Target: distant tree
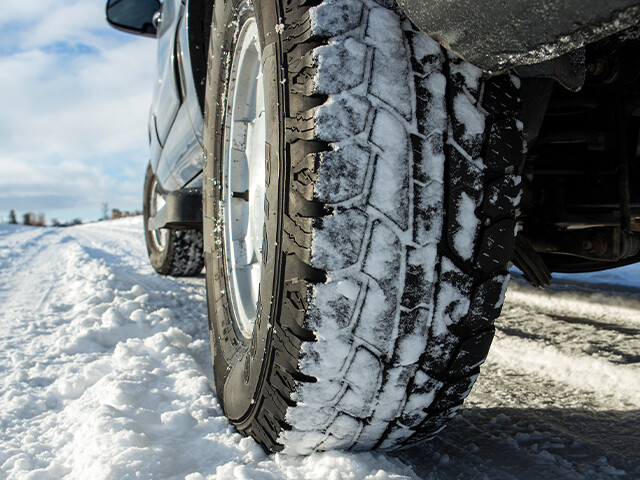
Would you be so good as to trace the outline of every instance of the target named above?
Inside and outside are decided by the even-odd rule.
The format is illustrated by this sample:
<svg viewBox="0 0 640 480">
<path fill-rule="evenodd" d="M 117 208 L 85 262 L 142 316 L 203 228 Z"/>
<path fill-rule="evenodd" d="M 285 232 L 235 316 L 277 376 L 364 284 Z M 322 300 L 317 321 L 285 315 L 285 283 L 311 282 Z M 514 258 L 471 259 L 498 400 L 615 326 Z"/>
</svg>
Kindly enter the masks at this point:
<svg viewBox="0 0 640 480">
<path fill-rule="evenodd" d="M 104 202 L 100 205 L 102 205 L 102 210 L 103 214 L 102 216 L 102 220 L 106 220 L 109 219 L 109 212 L 108 203 L 106 202 Z"/>
<path fill-rule="evenodd" d="M 54 227 L 58 227 L 62 225 L 61 224 L 57 218 L 53 218 L 55 219 L 52 219 L 52 224 Z"/>
<path fill-rule="evenodd" d="M 71 223 L 71 225 L 77 225 L 82 224 L 82 220 L 78 218 L 74 219 Z"/>
<path fill-rule="evenodd" d="M 11 210 L 9 214 L 9 224 L 17 224 L 17 222 L 16 215 L 14 210 Z"/>
<path fill-rule="evenodd" d="M 23 215 L 23 221 L 24 225 L 37 226 L 45 226 L 45 217 L 44 213 L 40 213 L 36 214 L 32 212 L 28 212 Z"/>
</svg>

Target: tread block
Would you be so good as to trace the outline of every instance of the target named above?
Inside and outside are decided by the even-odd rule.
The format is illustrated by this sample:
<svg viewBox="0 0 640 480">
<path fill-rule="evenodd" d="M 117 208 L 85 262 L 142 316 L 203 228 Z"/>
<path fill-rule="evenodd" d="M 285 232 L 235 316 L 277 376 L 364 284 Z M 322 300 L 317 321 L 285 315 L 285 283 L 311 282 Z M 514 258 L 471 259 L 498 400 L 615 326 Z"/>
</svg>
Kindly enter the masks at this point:
<svg viewBox="0 0 640 480">
<path fill-rule="evenodd" d="M 291 187 L 302 195 L 306 200 L 313 200 L 314 192 L 314 184 L 317 180 L 320 161 L 320 155 L 317 153 L 309 153 L 301 160 L 300 160 L 293 165 L 291 171 Z"/>
<path fill-rule="evenodd" d="M 435 337 L 430 338 L 425 351 L 421 358 L 420 363 L 421 368 L 428 371 L 432 375 L 438 377 L 446 373 L 446 368 L 450 360 L 452 352 L 457 348 L 458 340 L 452 334 L 447 336 Z"/>
<path fill-rule="evenodd" d="M 429 315 L 429 310 L 424 308 L 417 308 L 410 311 L 401 311 L 398 327 L 398 339 L 394 351 L 393 364 L 408 366 L 418 362 L 420 357 L 426 346 Z"/>
<path fill-rule="evenodd" d="M 355 29 L 361 25 L 364 5 L 361 2 L 353 0 L 338 0 L 334 1 L 325 2 L 311 9 L 310 15 L 313 19 L 313 23 L 314 33 L 319 36 L 328 37 L 341 35 Z"/>
<path fill-rule="evenodd" d="M 487 355 L 496 330 L 492 327 L 488 329 L 470 337 L 461 343 L 457 355 L 449 367 L 449 375 L 453 378 L 465 377 L 474 371 L 477 367 L 483 363 Z"/>
<path fill-rule="evenodd" d="M 371 205 L 387 216 L 403 230 L 408 230 L 409 214 L 409 198 L 406 193 L 409 187 L 409 170 L 410 146 L 409 139 L 404 128 L 393 115 L 383 110 L 377 110 L 371 134 L 371 142 L 381 147 L 382 153 L 376 157 L 376 162 L 369 201 Z"/>
<path fill-rule="evenodd" d="M 333 417 L 336 400 L 341 395 L 343 388 L 343 384 L 332 377 L 330 380 L 322 382 L 305 384 L 305 394 L 308 393 L 312 394 L 314 399 L 317 399 L 317 403 L 312 405 L 298 404 L 294 410 L 296 418 L 303 423 L 296 423 L 295 427 L 301 430 L 308 430 L 316 428 L 323 428 L 329 419 Z M 291 398 L 295 401 L 299 401 L 299 396 L 298 392 L 294 392 Z"/>
<path fill-rule="evenodd" d="M 367 225 L 367 216 L 360 209 L 350 209 L 346 210 L 338 209 L 336 215 L 328 216 L 323 219 L 321 228 L 315 230 L 313 266 L 329 271 L 336 271 L 356 263 L 358 260 Z M 341 249 L 341 255 L 335 255 L 335 248 L 338 244 Z"/>
<path fill-rule="evenodd" d="M 428 184 L 424 185 L 414 182 L 413 187 L 413 242 L 423 247 L 430 244 L 433 246 L 439 242 L 442 235 L 443 219 L 442 219 L 444 186 L 440 180 L 439 176 L 444 170 L 441 164 L 439 168 L 434 169 L 434 174 L 438 176 L 432 180 Z"/>
<path fill-rule="evenodd" d="M 283 44 L 286 50 L 289 50 L 297 45 L 306 43 L 315 37 L 314 33 L 312 30 L 312 24 L 311 19 L 307 16 L 301 18 L 302 21 L 293 21 L 295 22 L 285 24 L 283 30 L 280 34 Z M 277 31 L 272 31 L 271 34 L 277 34 Z"/>
<path fill-rule="evenodd" d="M 391 354 L 395 341 L 394 335 L 396 316 L 394 311 L 396 303 L 395 294 L 395 290 L 384 291 L 377 283 L 370 281 L 366 293 L 363 304 L 354 333 L 355 337 L 378 351 L 382 356 L 387 357 Z"/>
<path fill-rule="evenodd" d="M 367 40 L 377 45 L 373 55 L 369 93 L 378 98 L 401 116 L 410 121 L 413 115 L 410 89 L 405 79 L 409 76 L 409 66 L 399 17 L 392 12 L 384 8 L 373 8 L 370 12 L 366 32 Z"/>
<path fill-rule="evenodd" d="M 392 229 L 381 221 L 377 220 L 372 223 L 370 239 L 366 248 L 367 249 L 362 271 L 378 282 L 385 290 L 395 290 L 397 287 L 395 283 L 397 269 L 403 262 L 404 253 L 402 244 Z"/>
<path fill-rule="evenodd" d="M 434 71 L 439 71 L 444 58 L 443 51 L 439 44 L 422 32 L 418 31 L 410 31 L 405 33 L 409 41 L 412 53 L 411 58 L 412 71 L 419 76 L 425 76 Z"/>
<path fill-rule="evenodd" d="M 444 222 L 441 214 L 444 208 L 442 199 L 444 191 L 444 185 L 435 179 L 427 185 L 420 185 L 414 182 L 414 204 L 413 241 L 417 244 L 425 248 L 431 245 L 434 249 L 436 244 L 440 241 Z"/>
<path fill-rule="evenodd" d="M 334 97 L 334 101 L 323 105 L 317 108 L 315 120 L 316 124 L 315 132 L 320 140 L 336 142 L 358 135 L 364 131 L 367 119 L 371 106 L 367 99 L 353 95 L 338 94 Z M 299 132 L 307 132 L 308 122 L 301 125 L 295 124 Z M 314 120 L 312 116 L 311 121 Z"/>
<path fill-rule="evenodd" d="M 287 254 L 285 258 L 284 275 L 285 280 L 304 280 L 311 283 L 324 283 L 326 280 L 326 273 L 322 270 L 315 268 L 304 262 L 295 254 Z"/>
<path fill-rule="evenodd" d="M 294 222 L 291 217 L 285 215 L 283 225 L 282 246 L 284 252 L 297 255 L 303 262 L 307 264 L 311 262 L 311 249 L 309 246 L 303 245 L 302 236 L 306 231 L 311 230 L 311 219 L 307 219 L 298 217 L 293 217 L 297 220 Z"/>
<path fill-rule="evenodd" d="M 447 424 L 449 420 L 455 416 L 459 408 L 454 407 L 447 410 L 434 413 L 430 413 L 420 426 L 418 432 L 411 437 L 410 442 L 423 441 L 431 438 Z"/>
<path fill-rule="evenodd" d="M 375 410 L 372 416 L 372 421 L 385 426 L 390 422 L 397 418 L 401 411 L 406 394 L 406 390 L 414 371 L 414 366 L 394 366 L 392 367 L 387 367 L 383 373 L 383 380 L 379 391 L 375 399 Z"/>
<path fill-rule="evenodd" d="M 473 278 L 469 275 L 463 272 L 451 262 L 447 257 L 441 259 L 440 274 L 437 284 L 437 296 L 435 300 L 435 306 L 431 323 L 431 336 L 437 338 L 445 337 L 450 335 L 449 327 L 456 324 L 460 318 L 462 318 L 467 314 L 469 307 L 469 295 L 473 282 Z"/>
<path fill-rule="evenodd" d="M 447 232 L 449 245 L 454 253 L 463 260 L 467 261 L 472 259 L 474 252 L 474 245 L 479 225 L 479 220 L 476 215 L 476 209 L 482 204 L 483 176 L 481 171 L 453 146 L 449 146 L 449 168 L 450 188 L 448 202 L 448 227 Z"/>
<path fill-rule="evenodd" d="M 385 433 L 387 429 L 387 425 L 381 422 L 369 423 L 365 422 L 356 440 L 358 450 L 371 449 L 375 447 L 379 440 Z"/>
<path fill-rule="evenodd" d="M 429 246 L 419 248 L 407 247 L 407 261 L 405 279 L 405 287 L 402 296 L 401 305 L 406 308 L 410 309 L 414 308 L 433 296 L 434 282 L 434 266 L 436 261 L 437 249 L 436 245 L 427 245 Z"/>
<path fill-rule="evenodd" d="M 519 196 L 521 192 L 520 183 L 520 177 L 515 175 L 507 175 L 492 182 L 487 188 L 481 210 L 487 217 L 494 218 L 505 216 L 514 216 L 516 206 L 519 202 Z"/>
<path fill-rule="evenodd" d="M 372 404 L 366 402 L 362 395 L 358 390 L 348 387 L 336 405 L 336 410 L 357 418 L 364 419 L 370 415 L 372 408 Z"/>
<path fill-rule="evenodd" d="M 482 238 L 475 261 L 476 267 L 487 273 L 500 269 L 504 269 L 507 263 L 511 260 L 515 246 L 515 237 L 516 221 L 513 219 L 504 219 L 485 229 Z"/>
<path fill-rule="evenodd" d="M 342 92 L 354 88 L 366 81 L 365 76 L 365 67 L 367 63 L 368 48 L 364 43 L 352 38 L 348 38 L 344 42 L 331 44 L 316 48 L 313 52 L 314 64 L 323 64 L 314 80 L 315 92 L 322 94 L 332 94 Z"/>
<path fill-rule="evenodd" d="M 469 311 L 462 321 L 460 325 L 474 332 L 485 328 L 493 324 L 494 320 L 499 316 L 502 305 L 502 301 L 509 279 L 509 274 L 500 274 L 492 277 L 485 281 L 477 287 L 471 299 Z M 495 298 L 500 299 L 499 304 L 487 303 L 486 298 Z"/>
<path fill-rule="evenodd" d="M 344 381 L 356 395 L 351 399 L 361 404 L 360 411 L 364 409 L 371 408 L 371 404 L 381 383 L 383 368 L 377 356 L 367 349 L 362 347 L 358 347 L 346 373 Z M 339 404 L 344 405 L 344 397 Z"/>
<path fill-rule="evenodd" d="M 417 370 L 412 382 L 409 387 L 407 394 L 407 400 L 400 418 L 401 423 L 409 427 L 417 427 L 427 416 L 427 409 L 432 403 L 438 390 L 444 386 L 442 382 L 433 378 L 421 370 Z"/>
<path fill-rule="evenodd" d="M 477 374 L 458 379 L 448 384 L 439 392 L 430 409 L 433 411 L 442 411 L 449 410 L 452 405 L 461 404 L 463 399 L 466 398 L 477 378 Z"/>
<path fill-rule="evenodd" d="M 451 117 L 452 125 L 453 139 L 471 158 L 476 159 L 480 157 L 484 143 L 485 133 L 485 115 L 475 106 L 476 99 L 463 90 L 454 93 L 452 100 L 453 115 Z"/>
<path fill-rule="evenodd" d="M 466 90 L 471 97 L 477 99 L 480 93 L 481 82 L 483 74 L 481 69 L 469 63 L 464 61 L 455 55 L 447 51 L 447 57 L 449 61 L 450 80 L 456 87 L 458 91 Z"/>
<path fill-rule="evenodd" d="M 505 172 L 510 173 L 519 172 L 521 166 L 524 160 L 524 149 L 522 137 L 521 126 L 514 118 L 506 118 L 495 122 L 490 125 L 487 144 L 484 155 L 484 162 L 487 168 L 495 172 Z"/>
<path fill-rule="evenodd" d="M 285 119 L 285 131 L 289 140 L 294 140 L 298 139 L 307 140 L 313 140 L 315 137 L 315 129 L 316 125 L 315 112 L 314 114 L 315 109 L 311 109 L 297 114 L 296 117 L 290 117 Z"/>
<path fill-rule="evenodd" d="M 336 447 L 338 447 L 346 442 L 347 444 L 353 439 L 360 428 L 360 421 L 348 415 L 341 413 L 335 419 L 327 429 L 325 433 L 328 437 L 321 445 L 321 449 L 330 449 Z"/>
<path fill-rule="evenodd" d="M 314 300 L 319 316 L 322 311 L 322 319 L 318 319 L 317 325 L 312 324 L 312 326 L 319 326 L 321 320 L 323 324 L 326 323 L 330 328 L 334 328 L 338 331 L 344 329 L 351 328 L 355 320 L 354 316 L 356 312 L 358 304 L 365 293 L 363 287 L 353 279 L 345 278 L 326 284 L 320 284 L 315 286 L 315 296 Z"/>
<path fill-rule="evenodd" d="M 424 78 L 416 77 L 415 87 L 416 91 L 418 126 L 418 130 L 422 135 L 429 136 L 435 133 L 444 134 L 447 130 L 448 120 L 446 112 L 445 99 L 446 89 L 447 83 L 446 78 L 440 71 L 434 71 Z"/>
<path fill-rule="evenodd" d="M 485 83 L 482 104 L 483 108 L 487 111 L 490 116 L 498 118 L 503 117 L 515 117 L 518 112 L 520 104 L 520 99 L 518 93 L 518 89 L 510 75 L 506 74 L 493 77 Z"/>
<path fill-rule="evenodd" d="M 444 133 L 441 131 L 435 131 L 431 130 L 428 138 L 424 138 L 417 135 L 411 135 L 411 144 L 413 160 L 413 176 L 415 180 L 425 185 L 436 182 L 442 184 L 444 180 Z"/>
<path fill-rule="evenodd" d="M 309 51 L 303 55 L 294 56 L 290 55 L 288 59 L 289 63 L 288 66 L 288 72 L 290 77 L 294 77 L 304 71 L 308 69 L 316 67 L 318 65 L 314 59 L 313 51 Z"/>
<path fill-rule="evenodd" d="M 351 144 L 338 150 L 321 153 L 319 170 L 321 174 L 316 185 L 316 195 L 319 201 L 329 204 L 334 204 L 355 199 L 363 194 L 367 172 L 372 159 L 369 151 L 357 145 Z M 366 199 L 362 198 L 360 203 L 364 203 Z"/>
</svg>

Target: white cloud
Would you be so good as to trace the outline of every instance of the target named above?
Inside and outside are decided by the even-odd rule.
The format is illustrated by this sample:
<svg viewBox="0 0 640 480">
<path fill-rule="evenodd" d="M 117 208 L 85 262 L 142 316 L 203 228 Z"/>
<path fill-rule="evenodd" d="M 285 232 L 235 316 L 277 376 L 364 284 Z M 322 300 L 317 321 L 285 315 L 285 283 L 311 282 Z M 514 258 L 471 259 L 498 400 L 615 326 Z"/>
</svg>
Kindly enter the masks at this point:
<svg viewBox="0 0 640 480">
<path fill-rule="evenodd" d="M 59 65 L 61 55 L 34 51 L 18 54 L 0 64 L 0 91 L 10 92 L 0 112 L 0 140 L 2 147 L 0 158 L 28 159 L 39 154 L 55 154 L 73 158 L 102 155 L 135 148 L 146 148 L 147 136 L 147 117 L 151 99 L 152 69 L 143 59 L 148 59 L 150 40 L 136 38 L 135 41 L 112 50 L 85 59 L 76 57 L 69 61 L 69 65 Z"/>
<path fill-rule="evenodd" d="M 3 4 L 3 15 L 0 21 L 0 93 L 2 107 L 0 111 L 0 211 L 33 209 L 46 212 L 48 208 L 86 208 L 90 203 L 99 208 L 102 201 L 121 208 L 138 208 L 143 177 L 148 157 L 147 123 L 152 91 L 156 51 L 156 42 L 151 39 L 133 36 L 111 30 L 104 18 L 104 0 L 10 1 Z M 13 35 L 4 35 L 3 30 L 10 31 Z"/>
<path fill-rule="evenodd" d="M 103 173 L 99 166 L 92 166 L 79 161 L 66 160 L 54 164 L 50 160 L 40 161 L 36 160 L 31 164 L 18 164 L 11 170 L 8 181 L 2 188 L 0 199 L 0 210 L 7 211 L 12 208 L 21 211 L 46 211 L 52 209 L 98 208 L 102 202 L 108 201 L 112 205 L 116 207 L 138 208 L 141 203 L 140 193 L 141 179 L 117 180 Z"/>
<path fill-rule="evenodd" d="M 33 20 L 34 18 L 46 16 L 46 12 L 50 11 L 59 2 L 55 0 L 28 0 L 24 1 L 14 0 L 4 1 L 2 8 L 2 16 L 0 19 L 0 25 L 8 23 L 28 21 Z"/>
<path fill-rule="evenodd" d="M 96 36 L 103 28 L 108 28 L 105 17 L 105 6 L 106 2 L 81 0 L 73 2 L 59 2 L 45 14 L 36 18 L 37 22 L 30 31 L 23 45 L 27 48 L 35 48 L 59 42 L 75 42 L 93 45 L 100 41 Z"/>
</svg>

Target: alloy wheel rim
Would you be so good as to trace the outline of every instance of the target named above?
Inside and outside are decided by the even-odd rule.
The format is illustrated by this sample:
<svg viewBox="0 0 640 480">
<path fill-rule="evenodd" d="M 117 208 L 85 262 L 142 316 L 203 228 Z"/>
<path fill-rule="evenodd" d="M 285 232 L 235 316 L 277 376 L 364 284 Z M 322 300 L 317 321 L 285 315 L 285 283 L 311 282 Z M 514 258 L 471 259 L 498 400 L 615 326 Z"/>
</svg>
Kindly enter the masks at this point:
<svg viewBox="0 0 640 480">
<path fill-rule="evenodd" d="M 227 114 L 224 145 L 222 194 L 224 218 L 224 245 L 230 304 L 236 326 L 245 337 L 249 338 L 256 318 L 261 269 L 264 216 L 265 178 L 264 150 L 266 126 L 265 122 L 264 94 L 257 25 L 255 19 L 251 17 L 243 26 L 238 37 L 231 67 L 226 110 Z"/>
<path fill-rule="evenodd" d="M 154 179 L 151 189 L 150 210 L 150 217 L 154 217 L 157 213 L 165 204 L 165 198 L 160 192 L 158 183 L 156 179 Z M 157 250 L 162 251 L 166 248 L 167 245 L 168 229 L 150 229 L 152 241 Z"/>
</svg>

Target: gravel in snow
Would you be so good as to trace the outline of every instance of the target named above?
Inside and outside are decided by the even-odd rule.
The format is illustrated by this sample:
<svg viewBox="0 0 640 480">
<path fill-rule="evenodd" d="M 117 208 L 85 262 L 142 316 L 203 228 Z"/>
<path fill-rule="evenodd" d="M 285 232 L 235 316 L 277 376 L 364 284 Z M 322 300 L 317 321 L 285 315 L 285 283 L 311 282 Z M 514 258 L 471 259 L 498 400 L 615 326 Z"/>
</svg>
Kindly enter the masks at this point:
<svg viewBox="0 0 640 480">
<path fill-rule="evenodd" d="M 204 278 L 186 279 L 164 278 L 153 273 L 146 256 L 140 217 L 60 229 L 0 225 L 0 427 L 0 477 L 21 479 L 230 478 L 394 479 L 407 478 L 443 479 L 464 478 L 638 478 L 640 474 L 640 406 L 639 331 L 640 292 L 637 267 L 627 279 L 625 290 L 616 294 L 594 287 L 585 293 L 566 283 L 545 293 L 512 281 L 490 356 L 463 412 L 434 441 L 396 454 L 330 452 L 303 457 L 265 454 L 253 440 L 240 436 L 224 417 L 214 392 L 207 330 Z"/>
</svg>

